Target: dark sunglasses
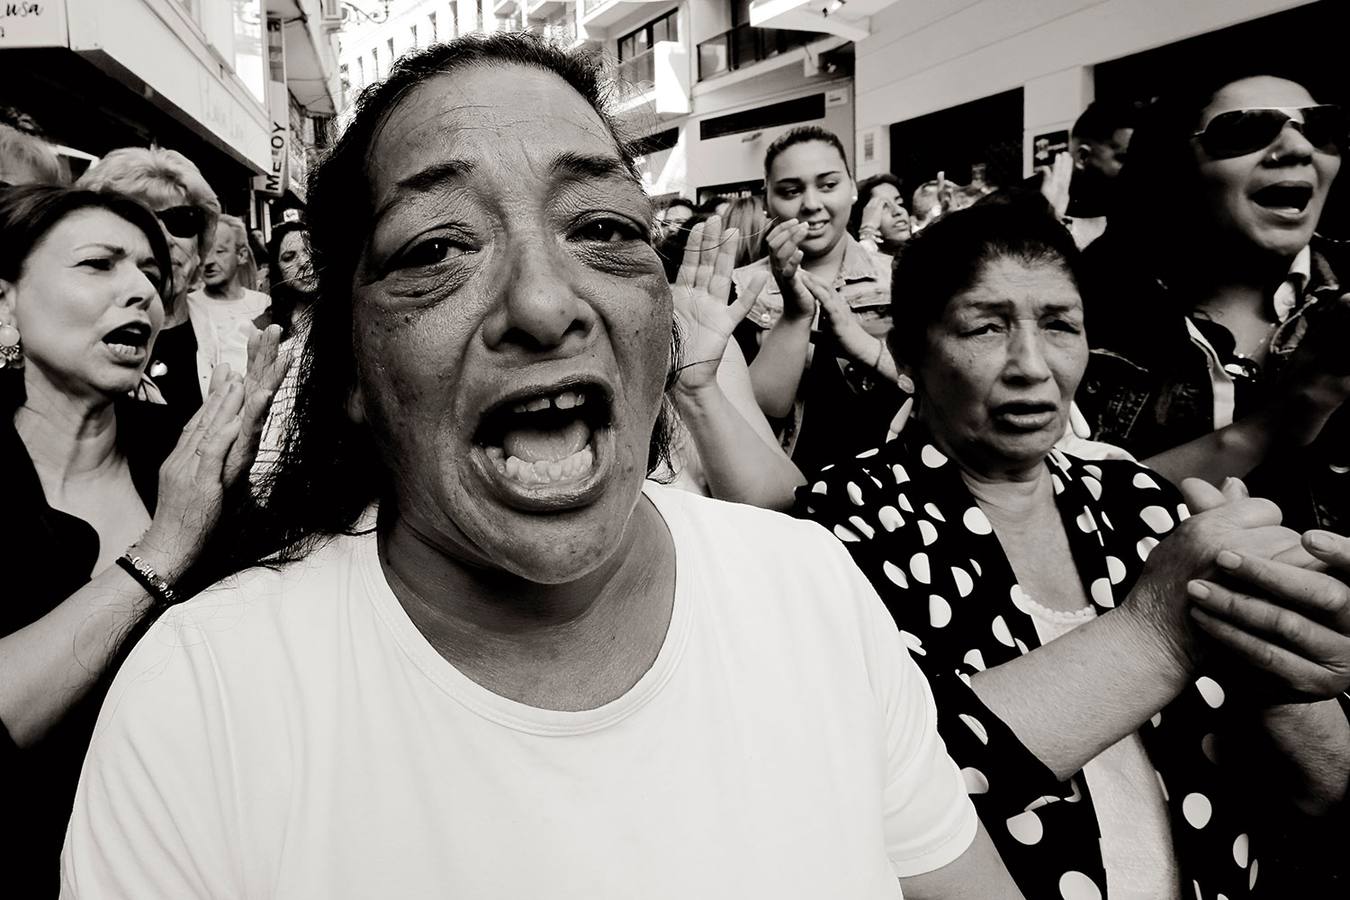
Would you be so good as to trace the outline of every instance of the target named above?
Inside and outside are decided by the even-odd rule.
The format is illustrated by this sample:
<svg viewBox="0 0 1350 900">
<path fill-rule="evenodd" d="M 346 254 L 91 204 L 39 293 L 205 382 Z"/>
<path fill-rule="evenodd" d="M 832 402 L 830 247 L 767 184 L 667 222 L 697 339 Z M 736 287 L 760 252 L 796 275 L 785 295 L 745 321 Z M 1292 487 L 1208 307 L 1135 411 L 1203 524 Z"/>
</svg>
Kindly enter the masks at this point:
<svg viewBox="0 0 1350 900">
<path fill-rule="evenodd" d="M 1341 106 L 1326 104 L 1299 108 L 1251 108 L 1228 111 L 1218 114 L 1192 136 L 1212 159 L 1227 159 L 1263 150 L 1276 140 L 1286 125 L 1291 123 L 1317 150 L 1328 153 L 1339 153 L 1345 151 L 1350 132 L 1350 122 Z M 1302 116 L 1301 123 L 1293 114 Z"/>
<path fill-rule="evenodd" d="M 180 238 L 192 238 L 200 236 L 204 229 L 205 223 L 205 213 L 201 208 L 189 205 L 168 208 L 155 213 L 170 235 Z"/>
</svg>

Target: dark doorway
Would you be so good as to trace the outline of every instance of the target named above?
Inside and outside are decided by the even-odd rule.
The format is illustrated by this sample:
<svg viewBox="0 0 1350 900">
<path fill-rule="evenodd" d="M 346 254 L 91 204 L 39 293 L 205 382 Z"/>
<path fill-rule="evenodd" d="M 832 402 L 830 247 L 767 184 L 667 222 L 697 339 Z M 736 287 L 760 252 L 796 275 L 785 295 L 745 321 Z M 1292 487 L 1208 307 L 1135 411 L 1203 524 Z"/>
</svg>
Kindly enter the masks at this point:
<svg viewBox="0 0 1350 900">
<path fill-rule="evenodd" d="M 1021 180 L 1023 141 L 1023 89 L 1012 90 L 891 125 L 891 171 L 901 179 L 906 200 L 918 186 L 944 172 L 945 179 L 965 185 L 971 183 L 973 168 L 982 166 L 986 183 L 995 187 L 1014 184 Z"/>
</svg>

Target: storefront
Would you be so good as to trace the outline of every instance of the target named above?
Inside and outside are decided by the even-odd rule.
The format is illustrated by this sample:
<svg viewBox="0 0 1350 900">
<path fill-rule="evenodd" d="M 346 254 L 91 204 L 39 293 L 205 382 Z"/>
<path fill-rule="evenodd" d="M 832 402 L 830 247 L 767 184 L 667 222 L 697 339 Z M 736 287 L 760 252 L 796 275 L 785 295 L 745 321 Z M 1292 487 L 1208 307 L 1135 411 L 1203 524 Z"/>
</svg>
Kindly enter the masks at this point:
<svg viewBox="0 0 1350 900">
<path fill-rule="evenodd" d="M 263 0 L 46 0 L 40 3 L 0 3 L 0 102 L 29 112 L 55 142 L 96 157 L 122 146 L 154 144 L 181 151 L 198 165 L 228 211 L 247 215 L 253 208 L 253 177 L 270 165 L 269 126 L 264 97 Z"/>
</svg>

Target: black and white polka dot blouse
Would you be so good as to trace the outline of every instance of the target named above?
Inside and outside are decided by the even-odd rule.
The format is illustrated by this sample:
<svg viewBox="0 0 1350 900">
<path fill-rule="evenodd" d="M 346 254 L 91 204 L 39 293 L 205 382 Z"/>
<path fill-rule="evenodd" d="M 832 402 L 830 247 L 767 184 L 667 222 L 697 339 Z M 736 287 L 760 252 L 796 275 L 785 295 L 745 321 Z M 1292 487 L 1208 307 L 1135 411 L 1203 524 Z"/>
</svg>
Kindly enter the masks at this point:
<svg viewBox="0 0 1350 900">
<path fill-rule="evenodd" d="M 844 542 L 886 602 L 914 656 L 931 681 L 939 709 L 939 727 L 951 755 L 964 770 L 975 804 L 1011 873 L 1029 899 L 1100 900 L 1108 895 L 1094 802 L 1081 772 L 1062 784 L 978 698 L 969 686 L 970 675 L 1036 649 L 1040 642 L 1023 593 L 991 525 L 966 488 L 956 468 L 917 425 L 882 448 L 824 470 L 799 492 L 797 514 L 822 523 Z M 1139 731 L 1167 803 L 1183 897 L 1210 900 L 1282 895 L 1274 884 L 1262 890 L 1260 815 L 1246 790 L 1215 752 L 1215 738 L 1233 701 L 1214 677 L 1201 676 Z M 1152 548 L 1188 514 L 1179 492 L 1165 479 L 1130 461 L 1086 462 L 1054 450 L 1047 460 L 1072 552 L 1095 612 L 1104 613 L 1126 598 Z"/>
</svg>

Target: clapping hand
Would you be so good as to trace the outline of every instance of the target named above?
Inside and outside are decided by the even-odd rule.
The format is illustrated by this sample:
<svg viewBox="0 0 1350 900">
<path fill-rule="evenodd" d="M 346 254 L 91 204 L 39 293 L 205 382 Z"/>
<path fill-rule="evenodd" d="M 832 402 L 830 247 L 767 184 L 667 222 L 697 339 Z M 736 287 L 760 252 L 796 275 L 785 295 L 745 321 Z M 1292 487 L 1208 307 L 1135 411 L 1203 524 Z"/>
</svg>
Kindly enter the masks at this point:
<svg viewBox="0 0 1350 900">
<path fill-rule="evenodd" d="M 733 332 L 746 315 L 763 285 L 763 280 L 749 286 L 729 305 L 732 271 L 738 244 L 738 231 L 734 228 L 723 230 L 720 216 L 714 215 L 691 230 L 673 289 L 675 317 L 683 339 L 682 352 L 686 361 L 681 362 L 677 384 L 682 391 L 697 391 L 714 383 L 718 367 Z"/>
<path fill-rule="evenodd" d="M 807 235 L 808 225 L 794 218 L 779 222 L 770 229 L 766 238 L 772 272 L 785 296 L 789 293 L 791 284 L 801 265 L 804 255 L 800 245 Z"/>
<path fill-rule="evenodd" d="M 237 485 L 252 463 L 266 416 L 289 360 L 279 351 L 281 328 L 274 325 L 250 337 L 248 373 L 243 379 L 222 363 L 213 371 L 206 401 L 186 425 L 176 445 L 160 469 L 158 503 L 150 526 L 135 548 L 160 575 L 173 582 L 194 564 L 220 519 L 228 491 Z"/>
<path fill-rule="evenodd" d="M 232 445 L 225 463 L 224 475 L 226 486 L 233 486 L 242 474 L 247 472 L 256 456 L 264 425 L 274 397 L 290 364 L 290 355 L 281 351 L 281 329 L 279 325 L 270 325 L 264 330 L 255 332 L 249 339 L 247 372 L 242 382 L 243 394 L 239 437 Z"/>
<path fill-rule="evenodd" d="M 1218 578 L 1193 580 L 1188 586 L 1194 621 L 1214 643 L 1220 657 L 1242 665 L 1266 693 L 1283 702 L 1311 702 L 1331 698 L 1350 689 L 1350 586 L 1350 539 L 1322 531 L 1312 531 L 1302 536 L 1301 548 L 1327 568 L 1325 572 L 1255 555 L 1224 551 L 1215 559 L 1220 570 Z"/>
</svg>

